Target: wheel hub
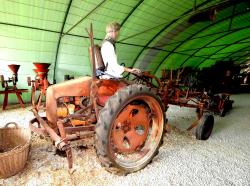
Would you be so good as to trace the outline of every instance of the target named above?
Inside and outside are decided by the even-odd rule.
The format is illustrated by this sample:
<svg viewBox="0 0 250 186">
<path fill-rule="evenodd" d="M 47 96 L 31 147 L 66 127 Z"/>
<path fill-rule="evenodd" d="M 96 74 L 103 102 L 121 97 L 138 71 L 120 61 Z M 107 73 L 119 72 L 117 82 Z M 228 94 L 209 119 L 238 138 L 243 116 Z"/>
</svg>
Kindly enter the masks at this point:
<svg viewBox="0 0 250 186">
<path fill-rule="evenodd" d="M 113 141 L 114 147 L 119 153 L 128 153 L 133 152 L 141 146 L 145 141 L 147 137 L 149 129 L 150 119 L 146 110 L 144 106 L 136 105 L 128 105 L 122 110 L 116 119 L 114 123 L 114 129 L 112 132 Z"/>
</svg>

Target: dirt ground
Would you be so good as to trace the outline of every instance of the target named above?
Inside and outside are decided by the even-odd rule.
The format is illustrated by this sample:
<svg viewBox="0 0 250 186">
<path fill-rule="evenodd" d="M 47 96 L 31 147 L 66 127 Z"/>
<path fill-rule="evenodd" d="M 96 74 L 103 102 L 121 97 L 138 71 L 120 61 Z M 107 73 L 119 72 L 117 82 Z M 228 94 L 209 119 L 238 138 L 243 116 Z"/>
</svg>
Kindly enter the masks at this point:
<svg viewBox="0 0 250 186">
<path fill-rule="evenodd" d="M 74 171 L 71 175 L 68 171 L 66 158 L 55 154 L 55 149 L 49 138 L 42 138 L 38 135 L 32 134 L 32 141 L 30 151 L 29 158 L 25 167 L 21 172 L 7 179 L 0 179 L 0 185 L 9 186 L 18 186 L 22 185 L 29 186 L 52 185 L 98 185 L 129 185 L 133 186 L 138 185 L 236 185 L 249 185 L 250 181 L 250 127 L 249 123 L 250 117 L 250 94 L 245 94 L 241 95 L 233 95 L 232 98 L 235 102 L 231 111 L 224 117 L 215 116 L 215 124 L 213 132 L 208 141 L 199 141 L 183 130 L 194 120 L 195 116 L 194 110 L 190 109 L 171 106 L 167 112 L 167 117 L 171 126 L 176 126 L 179 128 L 171 131 L 171 133 L 166 133 L 164 137 L 164 143 L 160 150 L 159 154 L 154 158 L 153 162 L 143 169 L 137 172 L 124 176 L 117 176 L 106 171 L 100 164 L 95 152 L 93 145 L 93 138 L 90 138 L 84 142 L 72 144 L 73 148 Z M 28 127 L 29 120 L 34 117 L 28 107 L 21 109 L 15 107 L 0 113 L 0 128 L 10 121 L 15 121 L 22 127 Z"/>
</svg>

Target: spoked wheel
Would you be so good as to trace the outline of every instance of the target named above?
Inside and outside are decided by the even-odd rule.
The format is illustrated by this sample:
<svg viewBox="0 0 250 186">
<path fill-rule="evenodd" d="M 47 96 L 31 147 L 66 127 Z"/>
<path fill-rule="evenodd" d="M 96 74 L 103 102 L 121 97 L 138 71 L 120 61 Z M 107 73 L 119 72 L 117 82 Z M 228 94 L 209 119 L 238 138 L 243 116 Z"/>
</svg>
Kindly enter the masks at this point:
<svg viewBox="0 0 250 186">
<path fill-rule="evenodd" d="M 205 114 L 200 118 L 199 123 L 196 129 L 196 139 L 201 140 L 207 140 L 210 136 L 212 132 L 214 124 L 214 119 L 213 115 L 209 114 Z"/>
<path fill-rule="evenodd" d="M 142 85 L 131 85 L 119 91 L 109 99 L 104 108 L 100 112 L 96 129 L 95 147 L 100 160 L 107 170 L 117 174 L 127 174 L 144 168 L 153 158 L 158 152 L 159 147 L 162 143 L 165 125 L 165 115 L 164 110 L 157 96 L 151 93 L 147 87 Z"/>
</svg>

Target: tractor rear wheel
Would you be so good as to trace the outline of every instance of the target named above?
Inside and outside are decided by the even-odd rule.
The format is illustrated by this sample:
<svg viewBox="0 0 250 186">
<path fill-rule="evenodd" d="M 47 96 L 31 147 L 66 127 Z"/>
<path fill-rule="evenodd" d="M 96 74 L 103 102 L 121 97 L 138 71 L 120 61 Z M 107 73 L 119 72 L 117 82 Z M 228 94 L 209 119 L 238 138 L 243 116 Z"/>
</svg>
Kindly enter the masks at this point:
<svg viewBox="0 0 250 186">
<path fill-rule="evenodd" d="M 162 144 L 165 126 L 165 113 L 159 98 L 155 94 L 151 93 L 149 88 L 143 85 L 134 84 L 126 87 L 115 93 L 106 103 L 103 109 L 99 112 L 98 122 L 96 126 L 95 145 L 97 155 L 103 166 L 109 171 L 118 174 L 126 174 L 137 171 L 143 168 L 152 161 L 153 157 L 158 153 L 159 148 Z"/>
<path fill-rule="evenodd" d="M 196 134 L 196 139 L 201 140 L 207 140 L 210 136 L 212 132 L 214 124 L 214 119 L 213 115 L 209 114 L 205 114 L 200 118 L 198 126 L 196 127 L 195 136 Z"/>
</svg>

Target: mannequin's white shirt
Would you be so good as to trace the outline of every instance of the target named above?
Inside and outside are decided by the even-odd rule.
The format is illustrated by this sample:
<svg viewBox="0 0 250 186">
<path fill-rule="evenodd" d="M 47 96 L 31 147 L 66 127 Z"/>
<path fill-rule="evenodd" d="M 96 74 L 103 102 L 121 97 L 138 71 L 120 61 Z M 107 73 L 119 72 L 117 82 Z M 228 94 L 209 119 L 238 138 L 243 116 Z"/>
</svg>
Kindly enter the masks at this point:
<svg viewBox="0 0 250 186">
<path fill-rule="evenodd" d="M 103 60 L 104 64 L 107 68 L 105 72 L 107 73 L 105 74 L 110 74 L 111 76 L 106 75 L 104 75 L 103 74 L 102 79 L 108 79 L 112 78 L 111 75 L 117 78 L 121 78 L 124 71 L 124 67 L 118 64 L 117 60 L 117 56 L 115 52 L 114 46 L 108 41 L 104 41 L 101 48 L 101 53 Z"/>
</svg>

